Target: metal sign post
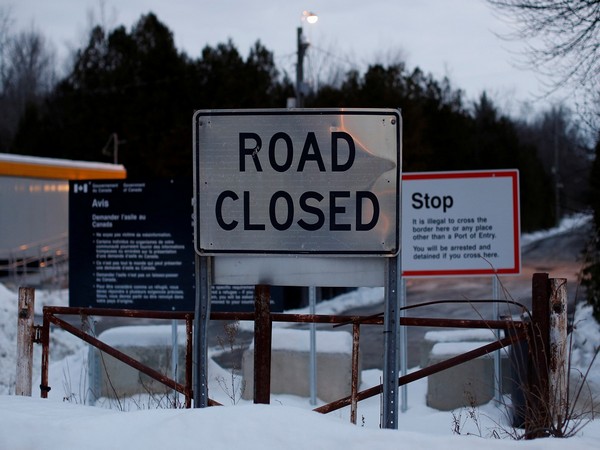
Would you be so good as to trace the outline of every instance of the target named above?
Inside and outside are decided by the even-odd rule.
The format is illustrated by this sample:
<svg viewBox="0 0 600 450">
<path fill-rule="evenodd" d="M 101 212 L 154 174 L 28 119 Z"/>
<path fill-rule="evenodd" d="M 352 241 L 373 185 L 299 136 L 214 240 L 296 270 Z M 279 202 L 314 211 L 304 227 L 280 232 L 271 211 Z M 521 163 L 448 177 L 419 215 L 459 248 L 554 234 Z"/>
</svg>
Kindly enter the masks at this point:
<svg viewBox="0 0 600 450">
<path fill-rule="evenodd" d="M 407 375 L 408 371 L 408 345 L 407 326 L 401 326 L 400 329 L 399 349 L 400 361 L 400 375 L 403 376 Z M 401 277 L 400 282 L 400 299 L 399 304 L 400 314 L 400 318 L 405 317 L 406 313 L 403 308 L 407 306 L 407 296 L 406 281 L 404 277 Z M 401 412 L 406 412 L 408 408 L 408 391 L 407 386 L 405 383 L 401 388 Z"/>
<path fill-rule="evenodd" d="M 502 377 L 501 352 L 505 349 L 501 349 L 494 352 L 494 377 L 495 399 L 498 405 L 501 405 L 502 395 Z M 499 281 L 497 275 L 492 278 L 492 297 L 495 301 L 494 306 L 494 320 L 499 320 L 500 318 L 499 290 Z M 497 340 L 501 339 L 501 331 L 497 328 L 494 332 Z"/>
<path fill-rule="evenodd" d="M 204 294 L 210 284 L 304 286 L 386 286 L 386 363 L 384 393 L 386 427 L 397 428 L 398 329 L 398 296 L 400 233 L 401 117 L 398 109 L 341 109 L 204 110 L 194 113 L 194 242 L 203 280 L 197 288 L 197 341 L 199 345 L 197 398 L 199 407 L 206 404 L 206 328 L 211 300 Z M 311 368 L 313 386 L 316 368 Z M 210 260 L 210 277 L 206 269 Z"/>
<path fill-rule="evenodd" d="M 317 360 L 316 337 L 316 323 L 310 323 L 310 356 L 309 373 L 310 395 L 310 405 L 317 405 Z M 316 312 L 316 287 L 311 285 L 308 289 L 310 314 L 315 316 Z"/>
<path fill-rule="evenodd" d="M 208 327 L 210 316 L 210 288 L 209 265 L 209 258 L 196 255 L 196 304 L 194 320 L 194 347 L 196 350 L 194 363 L 195 371 L 193 394 L 194 392 L 194 406 L 202 408 L 208 406 Z"/>
<path fill-rule="evenodd" d="M 387 272 L 384 319 L 384 359 L 383 384 L 382 428 L 398 429 L 398 366 L 398 346 L 400 329 L 399 296 L 399 286 L 398 284 L 400 271 L 399 263 L 401 258 L 395 257 L 387 260 Z"/>
<path fill-rule="evenodd" d="M 179 353 L 178 330 L 178 321 L 174 319 L 171 323 L 171 340 L 172 344 L 171 363 L 172 379 L 176 381 L 178 380 L 179 366 Z M 177 391 L 173 390 L 174 399 L 173 400 L 174 404 L 178 404 L 179 395 Z"/>
</svg>

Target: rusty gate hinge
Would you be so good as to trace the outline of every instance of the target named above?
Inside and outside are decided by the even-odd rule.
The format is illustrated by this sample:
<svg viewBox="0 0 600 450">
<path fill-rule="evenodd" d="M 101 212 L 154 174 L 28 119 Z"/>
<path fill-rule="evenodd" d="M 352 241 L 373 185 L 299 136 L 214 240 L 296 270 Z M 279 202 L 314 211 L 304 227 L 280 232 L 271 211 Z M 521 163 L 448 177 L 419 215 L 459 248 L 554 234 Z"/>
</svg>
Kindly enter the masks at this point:
<svg viewBox="0 0 600 450">
<path fill-rule="evenodd" d="M 42 342 L 42 332 L 43 326 L 39 325 L 34 325 L 33 328 L 33 342 L 39 344 L 43 343 Z"/>
</svg>

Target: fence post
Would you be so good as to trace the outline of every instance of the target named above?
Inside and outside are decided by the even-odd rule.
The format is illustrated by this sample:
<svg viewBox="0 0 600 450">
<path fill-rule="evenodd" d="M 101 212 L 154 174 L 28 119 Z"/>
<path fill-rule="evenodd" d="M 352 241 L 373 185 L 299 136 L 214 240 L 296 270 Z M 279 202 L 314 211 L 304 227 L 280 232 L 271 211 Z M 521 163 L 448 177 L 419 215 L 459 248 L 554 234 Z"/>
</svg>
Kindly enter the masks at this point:
<svg viewBox="0 0 600 450">
<path fill-rule="evenodd" d="M 568 413 L 568 368 L 567 345 L 567 280 L 564 278 L 550 279 L 550 303 L 549 307 L 550 311 L 549 320 L 550 331 L 549 338 L 549 381 L 550 409 L 551 419 L 556 421 L 557 429 L 562 429 Z"/>
<path fill-rule="evenodd" d="M 44 306 L 43 317 L 43 323 L 41 333 L 42 354 L 41 365 L 41 373 L 40 396 L 42 398 L 48 398 L 48 394 L 50 390 L 49 383 L 49 355 L 50 333 L 50 323 L 49 318 L 50 314 Z"/>
<path fill-rule="evenodd" d="M 357 418 L 357 405 L 358 401 L 357 397 L 358 389 L 359 367 L 359 353 L 360 331 L 360 323 L 356 321 L 353 324 L 353 335 L 352 358 L 352 362 L 351 399 L 351 408 L 350 415 L 351 423 L 356 424 Z"/>
<path fill-rule="evenodd" d="M 31 396 L 32 390 L 33 341 L 34 335 L 34 331 L 33 327 L 34 323 L 34 296 L 35 292 L 33 288 L 25 287 L 20 287 L 18 293 L 18 314 L 17 337 L 17 358 L 16 377 L 15 394 L 23 396 Z"/>
<path fill-rule="evenodd" d="M 544 436 L 552 421 L 549 412 L 549 402 L 548 359 L 550 339 L 550 285 L 547 273 L 534 273 L 532 283 L 532 316 L 528 364 L 528 385 L 526 389 L 526 404 L 525 435 L 528 440 Z"/>
<path fill-rule="evenodd" d="M 257 285 L 255 288 L 255 313 L 254 336 L 255 345 L 254 354 L 254 403 L 259 404 L 270 404 L 270 393 L 271 359 L 272 326 L 270 314 L 270 287 L 266 285 Z"/>
</svg>

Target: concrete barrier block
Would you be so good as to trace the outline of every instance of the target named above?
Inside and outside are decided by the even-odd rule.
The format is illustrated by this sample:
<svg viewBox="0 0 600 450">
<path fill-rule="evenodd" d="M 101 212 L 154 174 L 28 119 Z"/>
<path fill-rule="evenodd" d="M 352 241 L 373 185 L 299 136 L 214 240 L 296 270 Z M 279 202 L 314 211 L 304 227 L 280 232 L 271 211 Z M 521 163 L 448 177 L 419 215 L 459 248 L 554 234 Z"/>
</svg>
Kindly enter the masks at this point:
<svg viewBox="0 0 600 450">
<path fill-rule="evenodd" d="M 494 354 L 488 354 L 429 376 L 426 400 L 427 405 L 433 408 L 446 411 L 464 407 L 478 406 L 486 403 L 494 398 L 495 388 Z M 474 342 L 444 342 L 433 345 L 429 355 L 427 366 L 432 365 L 483 346 L 489 342 L 481 341 Z M 502 351 L 501 356 L 501 362 L 503 382 L 503 392 L 511 386 L 507 381 L 511 375 L 508 354 Z"/>
<path fill-rule="evenodd" d="M 147 366 L 170 378 L 173 378 L 172 359 L 173 346 L 172 339 L 172 326 L 134 326 L 118 327 L 107 330 L 99 336 L 100 340 Z M 172 390 L 168 387 L 115 358 L 96 349 L 92 349 L 96 376 L 95 386 L 90 386 L 95 397 L 118 398 L 131 396 L 144 393 L 157 394 L 163 394 Z M 185 327 L 178 327 L 178 337 L 177 382 L 185 383 Z"/>
<path fill-rule="evenodd" d="M 494 373 L 493 358 L 489 356 L 484 356 L 429 376 L 426 401 L 427 405 L 435 409 L 447 411 L 463 407 L 476 406 L 489 402 L 494 396 Z M 427 365 L 435 364 L 467 351 L 467 346 L 471 349 L 481 346 L 481 342 L 472 343 L 450 344 L 434 344 Z"/>
<path fill-rule="evenodd" d="M 310 332 L 306 330 L 273 329 L 272 336 L 271 369 L 271 394 L 288 394 L 306 397 L 310 396 Z M 351 394 L 352 369 L 352 335 L 344 331 L 318 331 L 316 340 L 317 358 L 317 397 L 327 403 L 347 396 Z M 249 400 L 253 398 L 254 374 L 254 348 L 252 344 L 244 353 L 242 363 L 242 371 L 246 387 L 242 398 Z"/>
<path fill-rule="evenodd" d="M 440 343 L 476 342 L 487 343 L 495 339 L 495 336 L 493 330 L 485 329 L 457 329 L 453 330 L 446 330 L 428 331 L 425 335 L 421 344 L 420 359 L 420 364 L 422 368 L 427 366 L 431 351 L 434 345 Z M 500 337 L 504 337 L 503 332 Z"/>
</svg>

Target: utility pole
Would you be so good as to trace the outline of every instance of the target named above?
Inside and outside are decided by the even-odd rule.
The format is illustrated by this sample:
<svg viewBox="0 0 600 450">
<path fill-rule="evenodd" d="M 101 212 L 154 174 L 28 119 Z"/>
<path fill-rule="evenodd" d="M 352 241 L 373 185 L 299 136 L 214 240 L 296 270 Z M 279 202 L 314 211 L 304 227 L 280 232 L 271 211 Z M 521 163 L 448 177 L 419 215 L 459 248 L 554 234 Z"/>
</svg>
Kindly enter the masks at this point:
<svg viewBox="0 0 600 450">
<path fill-rule="evenodd" d="M 304 39 L 302 26 L 297 28 L 297 55 L 296 78 L 296 102 L 295 106 L 298 108 L 304 107 L 304 94 L 305 90 L 304 77 L 304 58 L 309 45 L 308 41 Z M 307 11 L 303 11 L 302 16 L 302 20 L 312 24 L 316 23 L 318 20 L 318 16 L 314 13 Z"/>
<path fill-rule="evenodd" d="M 304 76 L 303 63 L 305 54 L 308 47 L 309 43 L 304 41 L 302 27 L 297 27 L 297 55 L 296 78 L 296 107 L 301 108 L 304 106 Z"/>
<path fill-rule="evenodd" d="M 123 140 L 119 141 L 118 134 L 115 132 L 109 136 L 109 138 L 107 142 L 102 150 L 102 154 L 108 156 L 112 155 L 108 148 L 112 140 L 113 146 L 112 152 L 113 160 L 113 164 L 118 164 L 118 154 L 119 144 L 123 144 L 126 142 Z"/>
<path fill-rule="evenodd" d="M 560 223 L 560 201 L 561 187 L 559 168 L 560 155 L 559 152 L 558 125 L 558 110 L 554 112 L 554 143 L 553 141 L 554 149 L 554 162 L 552 170 L 553 171 L 555 194 L 555 224 L 557 227 Z"/>
</svg>

